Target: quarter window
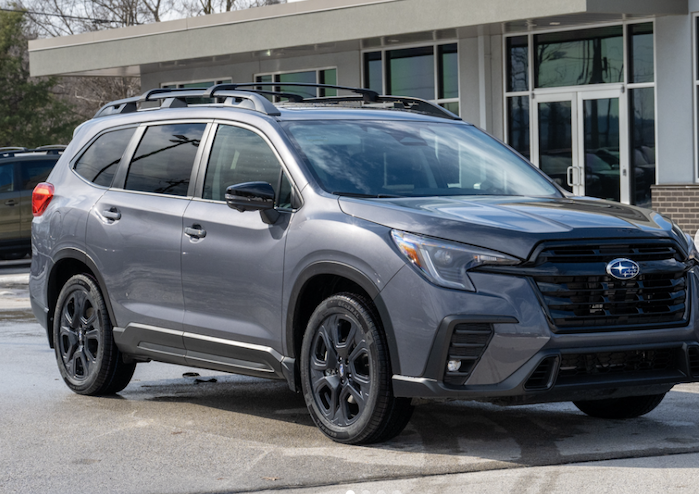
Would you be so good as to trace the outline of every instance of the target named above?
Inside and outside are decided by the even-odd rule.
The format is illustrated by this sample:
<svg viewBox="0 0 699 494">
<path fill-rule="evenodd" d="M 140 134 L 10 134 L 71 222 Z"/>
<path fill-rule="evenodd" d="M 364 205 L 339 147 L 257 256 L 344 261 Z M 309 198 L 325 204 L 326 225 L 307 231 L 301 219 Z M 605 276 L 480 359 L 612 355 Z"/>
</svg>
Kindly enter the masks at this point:
<svg viewBox="0 0 699 494">
<path fill-rule="evenodd" d="M 134 133 L 136 127 L 114 131 L 103 134 L 95 140 L 75 164 L 74 169 L 78 174 L 87 180 L 97 185 L 108 187 L 111 186 L 112 181 L 124 152 Z"/>
<path fill-rule="evenodd" d="M 206 124 L 202 123 L 191 123 L 189 124 L 180 124 L 153 126 L 147 129 L 136 151 L 130 166 L 124 189 L 130 190 L 181 196 L 186 196 L 188 189 L 194 161 Z"/>
<path fill-rule="evenodd" d="M 207 170 L 204 187 L 203 198 L 220 201 L 224 201 L 226 188 L 232 185 L 248 182 L 265 182 L 273 185 L 277 198 L 277 205 L 281 207 L 291 207 L 291 188 L 287 178 L 283 175 L 281 166 L 276 156 L 264 139 L 257 134 L 249 130 L 228 125 L 220 125 L 216 133 Z"/>
</svg>

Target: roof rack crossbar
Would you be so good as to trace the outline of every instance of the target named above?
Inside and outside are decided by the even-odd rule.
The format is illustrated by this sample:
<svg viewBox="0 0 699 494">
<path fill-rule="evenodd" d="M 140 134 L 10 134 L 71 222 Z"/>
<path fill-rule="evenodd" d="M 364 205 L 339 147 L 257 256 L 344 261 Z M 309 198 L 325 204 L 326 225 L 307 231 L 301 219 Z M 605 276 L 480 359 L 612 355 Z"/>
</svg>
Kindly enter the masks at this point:
<svg viewBox="0 0 699 494">
<path fill-rule="evenodd" d="M 409 97 L 380 95 L 374 103 L 401 103 L 405 109 L 413 111 L 443 118 L 447 118 L 453 120 L 462 120 L 461 118 L 443 107 L 437 104 L 417 98 Z M 350 101 L 360 101 L 361 98 L 353 96 L 335 96 L 331 97 L 306 98 L 303 102 L 340 103 Z"/>
</svg>

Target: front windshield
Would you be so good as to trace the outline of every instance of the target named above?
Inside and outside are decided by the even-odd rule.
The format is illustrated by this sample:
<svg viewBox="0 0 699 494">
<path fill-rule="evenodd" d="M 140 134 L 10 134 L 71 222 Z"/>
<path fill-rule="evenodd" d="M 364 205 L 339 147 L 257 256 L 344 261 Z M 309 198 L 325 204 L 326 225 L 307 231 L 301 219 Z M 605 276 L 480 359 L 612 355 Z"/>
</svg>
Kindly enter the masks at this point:
<svg viewBox="0 0 699 494">
<path fill-rule="evenodd" d="M 324 121 L 292 121 L 283 123 L 284 128 L 300 152 L 307 160 L 324 190 L 335 194 L 372 197 L 402 197 L 464 195 L 560 196 L 558 190 L 531 166 L 501 143 L 474 127 L 460 124 L 411 121 L 386 121 L 328 120 Z"/>
</svg>

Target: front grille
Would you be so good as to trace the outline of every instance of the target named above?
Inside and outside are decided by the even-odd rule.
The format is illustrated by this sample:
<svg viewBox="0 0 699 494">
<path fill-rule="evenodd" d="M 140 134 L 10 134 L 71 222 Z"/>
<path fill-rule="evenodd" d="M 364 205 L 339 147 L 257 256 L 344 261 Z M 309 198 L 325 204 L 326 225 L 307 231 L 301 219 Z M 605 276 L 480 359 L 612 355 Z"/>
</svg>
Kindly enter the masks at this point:
<svg viewBox="0 0 699 494">
<path fill-rule="evenodd" d="M 680 261 L 680 252 L 669 242 L 647 243 L 641 243 L 561 246 L 546 248 L 539 253 L 536 262 L 536 273 L 533 278 L 539 290 L 552 322 L 558 328 L 564 330 L 581 330 L 607 328 L 621 330 L 625 327 L 660 326 L 682 323 L 686 316 L 687 285 L 686 272 L 688 267 Z M 641 274 L 631 280 L 619 280 L 606 273 L 607 263 L 619 257 L 632 259 L 641 265 Z"/>
<path fill-rule="evenodd" d="M 459 369 L 455 371 L 450 371 L 445 367 L 444 383 L 459 386 L 464 384 L 484 352 L 493 335 L 493 326 L 489 323 L 458 323 L 454 328 L 449 347 L 447 361 L 459 361 L 460 365 Z"/>
<path fill-rule="evenodd" d="M 678 353 L 682 350 L 675 348 L 666 348 L 662 349 L 638 350 L 576 354 L 562 354 L 556 385 L 563 385 L 584 382 L 596 382 L 610 380 L 627 376 L 643 376 L 647 378 L 664 375 L 670 372 L 679 372 L 679 362 Z"/>
</svg>

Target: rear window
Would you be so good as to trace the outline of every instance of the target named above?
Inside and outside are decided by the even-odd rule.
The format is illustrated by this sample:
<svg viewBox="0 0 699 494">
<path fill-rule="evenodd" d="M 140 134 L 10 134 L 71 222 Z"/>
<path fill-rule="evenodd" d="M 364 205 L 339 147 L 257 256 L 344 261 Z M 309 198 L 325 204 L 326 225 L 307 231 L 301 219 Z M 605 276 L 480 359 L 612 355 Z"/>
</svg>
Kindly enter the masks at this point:
<svg viewBox="0 0 699 494">
<path fill-rule="evenodd" d="M 49 159 L 23 162 L 20 164 L 22 187 L 23 190 L 32 190 L 40 183 L 46 181 L 49 175 L 57 161 L 57 157 L 53 159 Z"/>
<path fill-rule="evenodd" d="M 136 127 L 113 131 L 103 134 L 95 140 L 75 164 L 74 169 L 78 174 L 87 180 L 97 185 L 107 187 L 111 186 L 113 178 L 117 170 L 123 154 L 136 129 Z"/>
</svg>

